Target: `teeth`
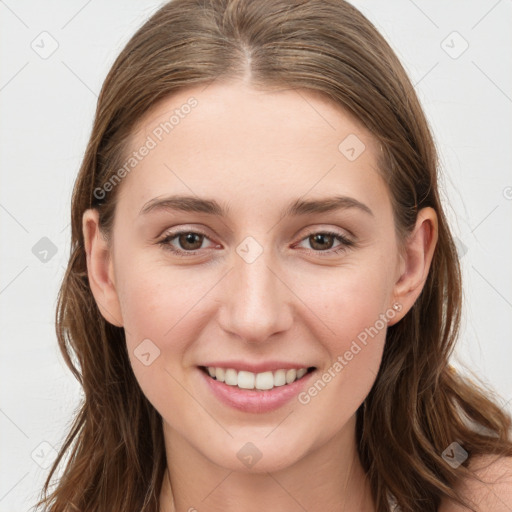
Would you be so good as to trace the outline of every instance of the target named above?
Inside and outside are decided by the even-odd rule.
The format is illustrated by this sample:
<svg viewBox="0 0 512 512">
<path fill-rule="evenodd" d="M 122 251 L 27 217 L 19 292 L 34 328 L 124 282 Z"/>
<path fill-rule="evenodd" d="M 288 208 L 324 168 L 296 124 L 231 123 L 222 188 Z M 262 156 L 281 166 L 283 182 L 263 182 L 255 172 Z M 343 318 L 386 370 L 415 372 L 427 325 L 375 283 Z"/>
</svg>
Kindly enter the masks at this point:
<svg viewBox="0 0 512 512">
<path fill-rule="evenodd" d="M 273 372 L 269 371 L 256 374 L 248 371 L 240 371 L 238 372 L 234 369 L 227 369 L 216 367 L 207 367 L 208 374 L 217 380 L 231 386 L 237 386 L 241 389 L 271 390 L 275 387 L 281 386 L 292 383 L 301 378 L 307 373 L 307 368 L 293 369 L 286 370 L 280 369 Z"/>
<path fill-rule="evenodd" d="M 241 371 L 239 372 L 238 373 L 237 382 L 238 383 L 234 384 L 243 389 L 254 389 L 255 385 L 255 374 L 250 372 L 245 371 Z"/>
<path fill-rule="evenodd" d="M 261 390 L 271 390 L 274 386 L 274 377 L 272 371 L 265 372 L 256 374 L 256 379 L 254 387 Z"/>
<path fill-rule="evenodd" d="M 229 385 L 235 386 L 238 384 L 237 373 L 234 369 L 226 369 L 225 372 L 225 377 L 224 382 Z"/>
<path fill-rule="evenodd" d="M 274 374 L 274 386 L 281 386 L 286 384 L 286 370 L 277 370 Z"/>
<path fill-rule="evenodd" d="M 294 369 L 288 369 L 286 373 L 286 383 L 289 384 L 295 381 L 297 376 L 297 371 Z"/>
<path fill-rule="evenodd" d="M 297 376 L 296 374 L 297 379 L 299 379 L 303 377 L 307 372 L 307 370 L 306 368 L 302 368 L 298 370 L 297 371 Z"/>
</svg>

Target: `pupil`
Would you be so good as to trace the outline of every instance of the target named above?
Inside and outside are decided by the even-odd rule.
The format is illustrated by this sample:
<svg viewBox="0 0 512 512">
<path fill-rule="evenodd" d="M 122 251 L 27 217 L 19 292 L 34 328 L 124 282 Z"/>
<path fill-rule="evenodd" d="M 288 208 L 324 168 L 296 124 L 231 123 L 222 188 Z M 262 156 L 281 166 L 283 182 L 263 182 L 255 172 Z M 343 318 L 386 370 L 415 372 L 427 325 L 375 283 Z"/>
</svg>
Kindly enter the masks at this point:
<svg viewBox="0 0 512 512">
<path fill-rule="evenodd" d="M 312 239 L 313 239 L 312 245 L 315 249 L 315 245 L 319 240 L 320 242 L 320 247 L 316 247 L 317 248 L 321 249 L 325 249 L 325 243 L 326 239 L 330 239 L 330 241 L 332 241 L 332 237 L 331 235 L 323 234 L 315 234 L 317 235 L 313 235 Z M 329 244 L 327 243 L 327 245 L 331 245 Z"/>
<path fill-rule="evenodd" d="M 184 247 L 190 249 L 195 249 L 200 248 L 201 244 L 201 240 L 199 240 L 199 245 L 196 247 L 187 247 L 187 244 L 191 244 L 194 245 L 194 240 L 201 237 L 202 236 L 194 233 L 188 233 L 180 236 L 180 242 L 183 248 Z M 196 241 L 196 246 L 197 244 L 197 239 Z"/>
</svg>

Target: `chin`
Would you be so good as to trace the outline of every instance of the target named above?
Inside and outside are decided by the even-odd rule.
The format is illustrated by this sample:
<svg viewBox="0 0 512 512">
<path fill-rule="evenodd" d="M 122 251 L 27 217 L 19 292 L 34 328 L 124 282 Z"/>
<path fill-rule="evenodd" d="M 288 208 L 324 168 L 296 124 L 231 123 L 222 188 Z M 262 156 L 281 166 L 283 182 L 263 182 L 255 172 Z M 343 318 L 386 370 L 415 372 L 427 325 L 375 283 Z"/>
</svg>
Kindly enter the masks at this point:
<svg viewBox="0 0 512 512">
<path fill-rule="evenodd" d="M 264 437 L 268 435 L 268 431 L 260 437 L 254 436 L 253 441 L 247 440 L 251 438 L 245 436 L 243 441 L 234 439 L 230 439 L 229 444 L 218 443 L 223 447 L 221 452 L 210 454 L 203 452 L 206 457 L 216 464 L 228 470 L 240 473 L 256 474 L 280 471 L 296 464 L 306 454 L 303 453 L 304 445 L 287 444 L 276 438 L 272 442 Z"/>
</svg>

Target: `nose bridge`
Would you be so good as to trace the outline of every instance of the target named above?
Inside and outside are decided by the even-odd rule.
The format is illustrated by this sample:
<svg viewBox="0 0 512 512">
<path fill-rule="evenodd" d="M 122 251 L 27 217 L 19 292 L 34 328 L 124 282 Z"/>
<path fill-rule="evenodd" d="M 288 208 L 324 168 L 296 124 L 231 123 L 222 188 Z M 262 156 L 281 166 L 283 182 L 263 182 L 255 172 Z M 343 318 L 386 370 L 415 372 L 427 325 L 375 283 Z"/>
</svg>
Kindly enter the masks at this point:
<svg viewBox="0 0 512 512">
<path fill-rule="evenodd" d="M 292 321 L 292 317 L 290 301 L 291 295 L 279 277 L 278 265 L 272 257 L 272 250 L 264 248 L 251 237 L 247 237 L 237 248 L 234 257 L 234 269 L 229 273 L 228 284 L 224 290 L 222 299 L 223 305 L 223 314 L 221 318 L 222 327 L 227 331 L 247 341 L 257 342 L 266 340 L 275 333 L 281 332 L 289 328 Z"/>
</svg>

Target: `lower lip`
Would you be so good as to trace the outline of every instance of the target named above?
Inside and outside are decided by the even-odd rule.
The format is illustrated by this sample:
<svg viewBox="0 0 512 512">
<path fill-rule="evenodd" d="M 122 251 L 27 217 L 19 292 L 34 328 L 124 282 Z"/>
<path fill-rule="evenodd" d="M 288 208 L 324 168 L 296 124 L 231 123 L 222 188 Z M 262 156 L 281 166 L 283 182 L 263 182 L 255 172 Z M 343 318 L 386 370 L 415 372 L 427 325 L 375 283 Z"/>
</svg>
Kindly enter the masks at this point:
<svg viewBox="0 0 512 512">
<path fill-rule="evenodd" d="M 298 395 L 311 379 L 316 370 L 305 374 L 302 378 L 292 383 L 281 386 L 275 387 L 270 390 L 247 390 L 241 389 L 237 386 L 232 386 L 216 380 L 199 368 L 199 371 L 206 382 L 209 388 L 220 401 L 229 406 L 244 412 L 257 413 L 269 412 L 278 409 Z"/>
</svg>

